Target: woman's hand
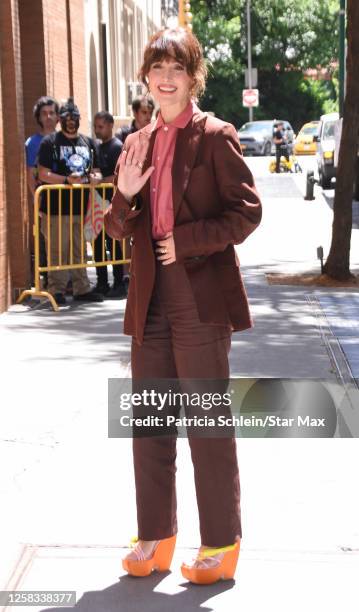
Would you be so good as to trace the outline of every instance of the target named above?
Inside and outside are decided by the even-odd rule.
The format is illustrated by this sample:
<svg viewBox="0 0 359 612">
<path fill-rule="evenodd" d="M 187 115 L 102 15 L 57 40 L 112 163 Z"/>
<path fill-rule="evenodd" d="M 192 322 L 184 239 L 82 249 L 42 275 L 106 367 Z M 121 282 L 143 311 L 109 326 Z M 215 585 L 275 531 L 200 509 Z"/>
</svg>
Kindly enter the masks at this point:
<svg viewBox="0 0 359 612">
<path fill-rule="evenodd" d="M 124 197 L 130 202 L 135 194 L 136 195 L 140 191 L 154 170 L 154 166 L 150 166 L 142 175 L 143 163 L 144 165 L 144 150 L 139 143 L 130 146 L 128 150 L 124 149 L 121 154 L 118 174 L 117 187 Z"/>
<path fill-rule="evenodd" d="M 158 254 L 157 259 L 161 261 L 163 265 L 168 265 L 176 261 L 175 244 L 174 242 L 173 233 L 168 233 L 161 239 L 157 241 L 157 245 L 156 252 Z"/>
</svg>

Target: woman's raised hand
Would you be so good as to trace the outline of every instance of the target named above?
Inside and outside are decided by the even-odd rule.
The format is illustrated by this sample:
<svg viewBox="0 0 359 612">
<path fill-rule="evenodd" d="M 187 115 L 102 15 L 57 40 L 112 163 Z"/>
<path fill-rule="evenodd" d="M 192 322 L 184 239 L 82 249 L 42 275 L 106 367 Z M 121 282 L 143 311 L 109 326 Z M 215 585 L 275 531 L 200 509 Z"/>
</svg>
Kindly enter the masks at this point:
<svg viewBox="0 0 359 612">
<path fill-rule="evenodd" d="M 129 201 L 140 191 L 154 170 L 154 166 L 151 166 L 142 174 L 145 156 L 145 150 L 139 143 L 135 143 L 128 148 L 128 150 L 124 149 L 121 154 L 120 159 L 117 186 L 122 195 Z"/>
</svg>

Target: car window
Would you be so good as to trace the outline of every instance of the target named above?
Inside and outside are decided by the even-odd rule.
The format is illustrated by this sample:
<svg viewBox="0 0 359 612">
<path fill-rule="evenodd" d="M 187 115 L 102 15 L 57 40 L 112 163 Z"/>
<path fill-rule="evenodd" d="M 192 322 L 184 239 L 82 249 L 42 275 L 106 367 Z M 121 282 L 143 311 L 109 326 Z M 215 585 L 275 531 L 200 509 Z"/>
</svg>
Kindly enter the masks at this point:
<svg viewBox="0 0 359 612">
<path fill-rule="evenodd" d="M 272 124 L 260 123 L 245 123 L 239 130 L 239 132 L 257 132 L 255 133 L 262 132 L 267 132 L 272 129 Z"/>
<path fill-rule="evenodd" d="M 309 126 L 305 127 L 300 130 L 300 134 L 309 135 L 314 135 L 318 133 L 318 126 Z"/>
<path fill-rule="evenodd" d="M 335 136 L 335 123 L 334 121 L 330 122 L 329 121 L 324 124 L 322 137 L 323 139 L 327 139 L 334 138 Z"/>
</svg>

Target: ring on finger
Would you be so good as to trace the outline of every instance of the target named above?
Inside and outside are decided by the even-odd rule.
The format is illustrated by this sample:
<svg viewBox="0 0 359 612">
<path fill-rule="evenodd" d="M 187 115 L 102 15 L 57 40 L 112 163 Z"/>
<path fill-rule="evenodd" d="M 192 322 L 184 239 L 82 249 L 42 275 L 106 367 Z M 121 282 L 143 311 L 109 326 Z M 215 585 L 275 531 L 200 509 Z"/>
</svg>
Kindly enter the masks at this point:
<svg viewBox="0 0 359 612">
<path fill-rule="evenodd" d="M 135 164 L 139 167 L 138 168 L 142 170 L 143 166 L 143 163 L 140 161 L 139 161 Z"/>
</svg>

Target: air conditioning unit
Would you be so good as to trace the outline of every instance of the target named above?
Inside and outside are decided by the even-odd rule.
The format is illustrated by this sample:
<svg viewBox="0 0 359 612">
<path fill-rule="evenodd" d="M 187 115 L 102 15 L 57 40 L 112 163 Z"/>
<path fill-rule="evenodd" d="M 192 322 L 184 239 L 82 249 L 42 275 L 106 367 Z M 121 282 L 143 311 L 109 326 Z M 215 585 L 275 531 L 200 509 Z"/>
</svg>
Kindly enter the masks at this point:
<svg viewBox="0 0 359 612">
<path fill-rule="evenodd" d="M 131 105 L 134 99 L 139 96 L 143 95 L 143 91 L 144 87 L 142 83 L 138 82 L 128 82 L 127 85 L 127 100 L 129 105 Z"/>
</svg>

